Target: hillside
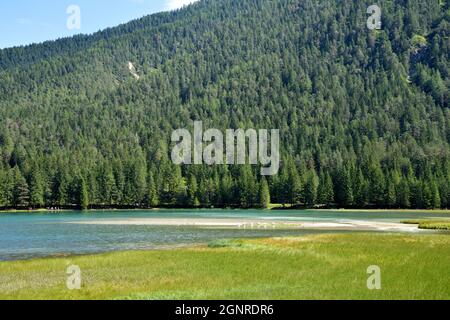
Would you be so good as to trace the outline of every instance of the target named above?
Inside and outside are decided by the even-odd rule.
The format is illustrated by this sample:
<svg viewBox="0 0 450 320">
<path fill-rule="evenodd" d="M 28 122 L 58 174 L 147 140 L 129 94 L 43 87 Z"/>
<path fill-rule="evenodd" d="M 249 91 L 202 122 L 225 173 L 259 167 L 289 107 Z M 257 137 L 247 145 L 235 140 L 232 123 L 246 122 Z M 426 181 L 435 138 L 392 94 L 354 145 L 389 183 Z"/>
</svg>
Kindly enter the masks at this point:
<svg viewBox="0 0 450 320">
<path fill-rule="evenodd" d="M 382 30 L 371 31 L 366 28 L 367 6 L 373 3 L 324 0 L 204 0 L 181 10 L 153 15 L 88 36 L 82 36 L 0 51 L 0 207 L 78 207 L 237 206 L 244 207 L 265 206 L 270 193 L 272 202 L 314 205 L 338 205 L 342 207 L 425 208 L 450 207 L 450 191 L 449 26 L 450 14 L 448 2 L 441 0 L 389 0 L 377 1 L 382 10 Z M 201 120 L 207 128 L 280 128 L 282 161 L 280 174 L 266 180 L 260 177 L 257 168 L 248 166 L 174 166 L 170 160 L 170 136 L 173 129 L 191 127 L 193 120 Z"/>
</svg>

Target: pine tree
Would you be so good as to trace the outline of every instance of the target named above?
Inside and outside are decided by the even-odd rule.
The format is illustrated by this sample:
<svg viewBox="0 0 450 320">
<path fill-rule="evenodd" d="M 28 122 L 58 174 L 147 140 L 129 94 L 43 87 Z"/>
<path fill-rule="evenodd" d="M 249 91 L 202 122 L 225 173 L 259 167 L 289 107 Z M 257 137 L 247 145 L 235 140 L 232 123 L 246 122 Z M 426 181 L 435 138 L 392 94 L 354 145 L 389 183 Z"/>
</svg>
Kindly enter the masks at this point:
<svg viewBox="0 0 450 320">
<path fill-rule="evenodd" d="M 11 137 L 11 135 L 6 125 L 3 124 L 0 129 L 0 152 L 0 163 L 3 162 L 9 162 L 14 148 L 14 143 Z"/>
<path fill-rule="evenodd" d="M 227 170 L 223 175 L 220 184 L 221 197 L 224 204 L 229 205 L 236 205 L 237 203 L 236 198 L 235 200 L 234 184 L 233 180 L 231 176 Z"/>
<path fill-rule="evenodd" d="M 367 183 L 365 178 L 362 172 L 361 168 L 359 168 L 354 178 L 354 204 L 360 208 L 364 208 L 366 205 L 368 200 L 367 189 Z"/>
<path fill-rule="evenodd" d="M 79 201 L 78 205 L 83 209 L 81 210 L 87 210 L 89 207 L 89 193 L 88 191 L 86 182 L 84 178 L 82 177 L 81 177 L 77 180 L 79 180 Z"/>
<path fill-rule="evenodd" d="M 147 186 L 146 187 L 147 179 L 147 170 L 145 160 L 138 158 L 132 165 L 131 169 L 132 173 L 132 177 L 131 181 L 129 181 L 132 185 L 133 194 L 132 198 L 135 205 L 141 206 L 144 200 L 146 194 Z"/>
<path fill-rule="evenodd" d="M 444 176 L 439 179 L 439 193 L 441 200 L 441 207 L 444 208 L 449 208 L 450 206 L 450 185 L 447 181 L 446 177 Z"/>
<path fill-rule="evenodd" d="M 198 188 L 197 180 L 195 176 L 193 175 L 191 175 L 189 180 L 188 183 L 187 191 L 188 205 L 193 207 L 197 207 L 200 206 L 200 203 L 197 196 Z"/>
<path fill-rule="evenodd" d="M 409 183 L 406 177 L 404 177 L 400 182 L 399 187 L 398 185 L 397 199 L 396 203 L 399 208 L 409 208 L 411 207 L 410 196 L 410 190 Z"/>
<path fill-rule="evenodd" d="M 347 167 L 343 167 L 339 170 L 337 180 L 338 182 L 336 186 L 336 195 L 337 201 L 340 206 L 347 207 L 351 207 L 353 203 L 353 191 L 351 182 L 350 171 Z"/>
<path fill-rule="evenodd" d="M 14 169 L 14 179 L 13 198 L 14 198 L 13 202 L 14 206 L 18 208 L 21 207 L 25 207 L 29 205 L 29 188 L 25 178 L 23 176 L 20 171 L 17 165 Z"/>
<path fill-rule="evenodd" d="M 382 170 L 379 164 L 375 164 L 377 165 L 372 165 L 369 169 L 369 188 L 370 202 L 380 207 L 383 205 L 385 197 L 384 195 L 385 187 L 385 178 Z"/>
<path fill-rule="evenodd" d="M 293 161 L 289 161 L 288 166 L 288 175 L 287 179 L 284 179 L 284 187 L 287 191 L 288 199 L 287 199 L 290 204 L 295 205 L 302 203 L 304 201 L 303 190 L 303 186 L 301 178 L 299 173 Z"/>
<path fill-rule="evenodd" d="M 390 208 L 394 207 L 396 203 L 396 193 L 395 186 L 393 180 L 391 180 L 391 177 L 390 177 L 386 179 L 385 199 L 384 202 L 387 207 Z"/>
<path fill-rule="evenodd" d="M 209 207 L 211 206 L 211 202 L 209 186 L 209 182 L 207 178 L 202 178 L 199 183 L 198 186 L 198 190 L 200 205 L 205 207 Z"/>
<path fill-rule="evenodd" d="M 101 199 L 102 197 L 102 193 L 103 192 L 99 191 L 99 186 L 97 182 L 97 170 L 90 170 L 87 174 L 87 182 L 89 193 L 89 199 L 92 205 L 99 205 L 103 204 Z"/>
<path fill-rule="evenodd" d="M 111 167 L 107 166 L 101 171 L 101 181 L 100 186 L 102 197 L 102 202 L 107 205 L 110 206 L 114 205 L 115 201 L 114 202 L 115 194 L 117 193 L 114 175 Z"/>
<path fill-rule="evenodd" d="M 317 198 L 318 187 L 319 183 L 318 178 L 314 170 L 310 170 L 307 174 L 306 182 L 304 187 L 305 201 L 308 206 L 312 206 L 316 204 Z"/>
<path fill-rule="evenodd" d="M 5 171 L 3 179 L 3 188 L 4 206 L 7 207 L 13 207 L 14 205 L 14 172 L 12 169 L 8 169 L 10 170 Z"/>
<path fill-rule="evenodd" d="M 52 185 L 52 201 L 54 205 L 63 206 L 68 205 L 69 203 L 69 196 L 68 192 L 69 188 L 69 179 L 65 169 L 61 168 L 60 168 L 56 174 L 53 180 Z"/>
<path fill-rule="evenodd" d="M 286 165 L 282 166 L 280 175 L 278 176 L 273 177 L 274 189 L 275 187 L 276 193 L 276 198 L 278 202 L 284 206 L 288 203 L 290 202 L 289 181 L 289 173 Z"/>
<path fill-rule="evenodd" d="M 334 201 L 334 188 L 331 176 L 328 172 L 324 173 L 322 172 L 320 176 L 320 179 L 318 191 L 318 200 L 319 204 L 324 205 L 329 205 L 333 203 Z"/>
<path fill-rule="evenodd" d="M 31 171 L 30 184 L 30 204 L 35 208 L 40 208 L 44 206 L 45 205 L 44 194 L 44 182 L 43 182 L 41 174 L 38 169 L 34 169 L 36 170 Z"/>
<path fill-rule="evenodd" d="M 6 199 L 6 191 L 5 189 L 6 175 L 1 165 L 0 166 L 0 208 L 5 207 L 6 205 L 7 200 Z"/>
<path fill-rule="evenodd" d="M 252 205 L 256 203 L 256 197 L 257 193 L 255 193 L 255 179 L 252 172 L 250 165 L 239 166 L 239 173 L 237 187 L 237 193 L 239 197 L 239 204 L 244 208 L 248 208 L 252 206 Z M 256 189 L 256 192 L 258 192 L 258 189 Z"/>
<path fill-rule="evenodd" d="M 155 181 L 153 177 L 153 173 L 150 172 L 147 185 L 148 186 L 147 205 L 153 208 L 159 206 L 159 199 L 158 190 Z"/>
<path fill-rule="evenodd" d="M 113 169 L 113 171 L 115 178 L 117 194 L 115 198 L 115 202 L 122 205 L 126 204 L 125 197 L 125 175 L 123 167 L 120 162 L 116 164 L 116 168 Z"/>
<path fill-rule="evenodd" d="M 259 197 L 259 204 L 260 208 L 265 208 L 263 209 L 269 208 L 270 204 L 270 192 L 269 187 L 267 181 L 265 177 L 262 177 L 261 180 L 260 184 Z"/>
<path fill-rule="evenodd" d="M 424 209 L 432 209 L 434 204 L 433 201 L 434 200 L 433 197 L 432 191 L 428 183 L 423 181 L 422 181 L 420 185 L 420 187 L 422 190 L 422 202 L 420 207 Z"/>
<path fill-rule="evenodd" d="M 424 199 L 424 194 L 421 182 L 418 180 L 414 178 L 415 179 L 411 179 L 410 183 L 411 203 L 411 207 L 417 209 L 423 209 L 426 207 Z"/>
<path fill-rule="evenodd" d="M 222 197 L 222 193 L 220 189 L 221 186 L 219 174 L 216 172 L 215 171 L 213 178 L 214 197 L 214 200 L 215 206 L 222 207 L 223 207 L 224 203 Z"/>
<path fill-rule="evenodd" d="M 433 179 L 429 182 L 430 186 L 430 190 L 432 195 L 431 200 L 432 208 L 435 209 L 439 209 L 441 206 L 441 198 L 440 196 L 438 187 L 435 179 Z"/>
</svg>

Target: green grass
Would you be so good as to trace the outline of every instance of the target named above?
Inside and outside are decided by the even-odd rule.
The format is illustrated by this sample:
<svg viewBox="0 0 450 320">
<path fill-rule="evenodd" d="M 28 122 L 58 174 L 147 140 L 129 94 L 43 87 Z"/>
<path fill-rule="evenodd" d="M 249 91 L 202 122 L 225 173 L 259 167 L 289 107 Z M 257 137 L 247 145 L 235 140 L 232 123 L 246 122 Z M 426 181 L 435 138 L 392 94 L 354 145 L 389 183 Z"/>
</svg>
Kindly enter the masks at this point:
<svg viewBox="0 0 450 320">
<path fill-rule="evenodd" d="M 409 224 L 418 224 L 420 229 L 442 230 L 450 230 L 450 220 L 446 219 L 447 220 L 436 220 L 432 219 L 430 220 L 412 220 L 402 221 L 402 223 Z"/>
<path fill-rule="evenodd" d="M 445 234 L 419 235 L 366 234 L 350 233 L 318 235 L 295 238 L 283 238 L 225 241 L 216 241 L 207 246 L 160 251 L 131 251 L 65 258 L 54 258 L 0 263 L 0 299 L 450 299 L 450 236 Z M 66 288 L 66 268 L 73 264 L 81 267 L 83 283 L 81 290 L 71 291 Z M 381 268 L 382 290 L 367 290 L 367 267 L 375 264 Z"/>
</svg>

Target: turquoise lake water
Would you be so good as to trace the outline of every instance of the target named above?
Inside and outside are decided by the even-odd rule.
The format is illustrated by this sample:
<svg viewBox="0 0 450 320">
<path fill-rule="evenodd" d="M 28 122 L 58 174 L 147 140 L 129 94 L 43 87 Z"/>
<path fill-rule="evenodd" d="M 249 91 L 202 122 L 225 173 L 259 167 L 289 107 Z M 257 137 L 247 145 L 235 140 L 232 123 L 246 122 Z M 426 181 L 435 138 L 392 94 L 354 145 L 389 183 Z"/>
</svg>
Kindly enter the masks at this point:
<svg viewBox="0 0 450 320">
<path fill-rule="evenodd" d="M 222 239 L 256 237 L 285 236 L 330 232 L 322 230 L 233 229 L 196 227 L 116 225 L 101 225 L 79 224 L 75 222 L 88 222 L 106 220 L 120 220 L 132 218 L 237 218 L 279 220 L 328 222 L 350 220 L 398 221 L 406 219 L 412 219 L 448 217 L 450 215 L 413 212 L 377 212 L 373 213 L 363 212 L 307 211 L 218 210 L 165 210 L 143 211 L 113 211 L 46 213 L 8 213 L 0 214 L 0 261 L 25 259 L 40 257 L 94 253 L 121 250 L 146 249 L 152 249 L 200 243 L 206 243 L 213 240 Z"/>
</svg>

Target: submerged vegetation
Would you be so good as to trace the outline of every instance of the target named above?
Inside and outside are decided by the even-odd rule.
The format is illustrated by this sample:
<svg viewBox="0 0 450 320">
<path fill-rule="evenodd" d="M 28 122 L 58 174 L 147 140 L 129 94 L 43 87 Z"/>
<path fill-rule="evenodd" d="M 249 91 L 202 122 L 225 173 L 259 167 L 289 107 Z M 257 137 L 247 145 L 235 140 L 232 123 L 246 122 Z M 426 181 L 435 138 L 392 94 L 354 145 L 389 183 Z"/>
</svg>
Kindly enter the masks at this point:
<svg viewBox="0 0 450 320">
<path fill-rule="evenodd" d="M 405 235 L 352 233 L 319 235 L 293 238 L 221 241 L 208 246 L 160 251 L 145 251 L 119 252 L 96 255 L 53 258 L 0 263 L 0 299 L 450 299 L 450 280 L 448 276 L 450 236 L 444 235 Z M 80 266 L 82 282 L 81 290 L 68 290 L 66 284 L 68 265 Z M 371 290 L 367 289 L 368 269 L 372 265 L 380 266 L 382 290 Z"/>
<path fill-rule="evenodd" d="M 81 36 L 24 47 L 0 50 L 0 208 L 76 207 L 81 208 L 117 207 L 267 207 L 271 203 L 352 208 L 450 208 L 450 193 L 449 24 L 449 1 L 377 1 L 382 10 L 382 30 L 371 31 L 366 28 L 366 3 L 350 1 L 248 0 L 205 0 L 178 11 L 153 15 L 89 36 Z M 264 180 L 259 175 L 259 168 L 247 166 L 174 166 L 169 159 L 171 130 L 189 127 L 193 120 L 203 121 L 208 128 L 280 129 L 282 162 L 279 175 Z"/>
</svg>

